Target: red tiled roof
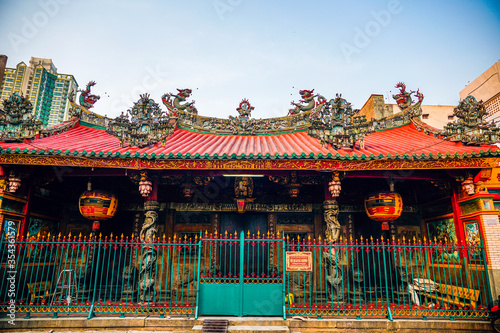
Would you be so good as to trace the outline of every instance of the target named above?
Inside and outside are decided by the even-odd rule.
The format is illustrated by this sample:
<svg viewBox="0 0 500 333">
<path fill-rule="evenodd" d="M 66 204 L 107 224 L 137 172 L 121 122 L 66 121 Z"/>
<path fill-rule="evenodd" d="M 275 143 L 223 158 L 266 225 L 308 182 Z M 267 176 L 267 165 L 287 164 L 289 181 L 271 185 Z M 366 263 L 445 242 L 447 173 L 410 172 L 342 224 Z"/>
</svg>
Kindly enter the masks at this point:
<svg viewBox="0 0 500 333">
<path fill-rule="evenodd" d="M 306 130 L 281 134 L 247 136 L 233 135 L 204 134 L 178 128 L 166 141 L 165 147 L 158 145 L 144 148 L 120 147 L 119 140 L 104 130 L 78 125 L 63 133 L 22 143 L 0 143 L 0 153 L 48 155 L 98 156 L 109 157 L 174 158 L 319 158 L 368 160 L 398 156 L 424 158 L 453 157 L 481 157 L 496 156 L 500 151 L 496 146 L 466 146 L 444 140 L 420 131 L 412 124 L 373 133 L 366 137 L 364 149 L 360 149 L 358 143 L 355 149 L 346 148 L 338 149 L 322 146 L 319 140 L 309 136 Z"/>
</svg>

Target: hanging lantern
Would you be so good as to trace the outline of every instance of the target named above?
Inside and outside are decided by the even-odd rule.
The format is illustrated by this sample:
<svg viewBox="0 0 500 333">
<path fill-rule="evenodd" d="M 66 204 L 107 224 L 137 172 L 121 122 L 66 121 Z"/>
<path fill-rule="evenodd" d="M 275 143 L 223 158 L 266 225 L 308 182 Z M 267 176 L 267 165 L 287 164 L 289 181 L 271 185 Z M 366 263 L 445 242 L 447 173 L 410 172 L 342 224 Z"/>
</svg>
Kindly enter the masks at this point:
<svg viewBox="0 0 500 333">
<path fill-rule="evenodd" d="M 402 212 L 403 204 L 401 196 L 397 193 L 391 192 L 382 192 L 368 197 L 365 201 L 365 209 L 367 214 L 370 219 L 380 222 L 382 222 L 382 230 L 389 230 L 389 222 L 399 218 Z"/>
<path fill-rule="evenodd" d="M 252 202 L 256 199 L 250 197 L 253 195 L 254 185 L 252 177 L 236 177 L 234 185 L 235 197 L 236 204 L 238 213 L 244 213 L 246 209 L 248 203 Z"/>
<path fill-rule="evenodd" d="M 100 222 L 111 218 L 115 215 L 117 208 L 118 201 L 116 197 L 112 194 L 104 191 L 98 190 L 90 190 L 83 192 L 79 199 L 79 209 L 81 214 L 86 218 L 93 221 L 93 225 L 92 229 L 95 230 L 99 229 Z"/>
<path fill-rule="evenodd" d="M 148 180 L 146 172 L 141 172 L 141 177 L 139 183 L 139 190 L 140 194 L 144 197 L 148 197 L 152 190 L 152 182 Z"/>
<path fill-rule="evenodd" d="M 181 185 L 183 194 L 185 198 L 190 198 L 193 196 L 194 192 L 195 185 L 190 183 L 184 183 Z"/>
<path fill-rule="evenodd" d="M 328 189 L 330 193 L 333 198 L 337 198 L 340 194 L 341 188 L 341 183 L 340 179 L 339 174 L 338 172 L 334 172 L 332 179 L 333 180 L 328 183 Z"/>
<path fill-rule="evenodd" d="M 9 192 L 13 193 L 17 191 L 21 184 L 21 179 L 15 176 L 14 172 L 12 170 L 9 175 L 8 182 L 9 180 Z"/>
<path fill-rule="evenodd" d="M 237 208 L 237 212 L 240 213 L 244 213 L 246 208 L 246 199 L 235 199 Z"/>
<path fill-rule="evenodd" d="M 471 175 L 469 177 L 462 181 L 462 191 L 468 195 L 472 195 L 475 193 L 475 189 L 474 182 Z"/>
<path fill-rule="evenodd" d="M 294 183 L 287 185 L 288 189 L 288 194 L 289 192 L 290 197 L 295 198 L 297 198 L 300 192 L 300 187 L 303 185 L 299 184 Z"/>
</svg>

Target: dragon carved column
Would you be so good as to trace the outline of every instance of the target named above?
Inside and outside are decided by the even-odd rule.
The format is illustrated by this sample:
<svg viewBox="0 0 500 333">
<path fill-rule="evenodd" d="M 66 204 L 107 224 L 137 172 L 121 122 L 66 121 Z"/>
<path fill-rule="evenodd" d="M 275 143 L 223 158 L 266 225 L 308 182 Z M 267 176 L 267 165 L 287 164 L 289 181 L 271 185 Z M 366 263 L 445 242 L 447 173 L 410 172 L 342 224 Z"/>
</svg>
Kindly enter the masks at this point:
<svg viewBox="0 0 500 333">
<path fill-rule="evenodd" d="M 326 225 L 325 238 L 328 243 L 332 243 L 338 241 L 340 237 L 340 233 L 341 227 L 338 218 L 339 208 L 336 200 L 327 200 L 323 202 L 324 213 L 324 217 Z"/>
<path fill-rule="evenodd" d="M 340 195 L 341 187 L 340 177 L 338 172 L 334 172 L 331 180 L 328 184 L 328 192 L 326 193 L 327 199 L 323 202 L 324 213 L 324 217 L 326 224 L 327 228 L 325 232 L 326 240 L 329 243 L 335 242 L 339 240 L 340 234 L 340 225 L 338 221 L 338 216 L 339 210 L 336 198 Z"/>
<path fill-rule="evenodd" d="M 342 285 L 342 267 L 340 262 L 338 262 L 338 250 L 332 245 L 340 239 L 340 234 L 341 228 L 338 219 L 339 207 L 336 200 L 340 193 L 341 185 L 338 172 L 334 172 L 332 180 L 328 184 L 328 192 L 326 192 L 327 199 L 323 203 L 325 224 L 326 222 L 325 241 L 333 246 L 323 253 L 327 267 L 327 272 L 326 276 L 330 297 L 335 301 L 339 301 L 343 299 L 343 291 L 339 290 Z"/>
<path fill-rule="evenodd" d="M 156 251 L 152 245 L 153 241 L 157 238 L 157 233 L 158 231 L 156 223 L 157 222 L 159 205 L 157 201 L 145 201 L 145 218 L 139 236 L 140 240 L 143 245 L 141 260 L 141 266 L 139 270 L 139 301 L 147 303 L 154 302 L 156 295 L 155 285 L 156 275 L 156 267 L 157 255 Z"/>
</svg>

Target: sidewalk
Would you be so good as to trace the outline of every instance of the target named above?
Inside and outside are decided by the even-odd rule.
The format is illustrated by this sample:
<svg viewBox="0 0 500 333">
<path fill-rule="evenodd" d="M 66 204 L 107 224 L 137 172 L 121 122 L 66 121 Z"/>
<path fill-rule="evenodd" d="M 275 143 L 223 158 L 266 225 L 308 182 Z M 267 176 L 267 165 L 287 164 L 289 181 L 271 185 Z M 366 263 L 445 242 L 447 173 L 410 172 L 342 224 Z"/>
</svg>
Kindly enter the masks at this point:
<svg viewBox="0 0 500 333">
<path fill-rule="evenodd" d="M 386 319 L 366 319 L 358 320 L 337 318 L 333 319 L 311 319 L 300 317 L 290 318 L 285 321 L 278 317 L 201 317 L 197 319 L 182 317 L 173 317 L 159 318 L 155 316 L 138 316 L 121 318 L 108 316 L 101 316 L 90 319 L 83 317 L 61 315 L 56 320 L 46 316 L 33 316 L 29 319 L 16 318 L 14 327 L 8 323 L 8 318 L 0 318 L 0 330 L 6 332 L 51 331 L 55 333 L 71 331 L 90 332 L 114 331 L 119 332 L 151 331 L 174 332 L 200 332 L 204 319 L 228 319 L 230 325 L 228 331 L 241 333 L 275 332 L 342 332 L 417 332 L 421 333 L 432 332 L 440 333 L 445 332 L 493 332 L 489 322 L 482 320 L 477 321 L 423 320 L 398 320 L 390 321 Z"/>
</svg>

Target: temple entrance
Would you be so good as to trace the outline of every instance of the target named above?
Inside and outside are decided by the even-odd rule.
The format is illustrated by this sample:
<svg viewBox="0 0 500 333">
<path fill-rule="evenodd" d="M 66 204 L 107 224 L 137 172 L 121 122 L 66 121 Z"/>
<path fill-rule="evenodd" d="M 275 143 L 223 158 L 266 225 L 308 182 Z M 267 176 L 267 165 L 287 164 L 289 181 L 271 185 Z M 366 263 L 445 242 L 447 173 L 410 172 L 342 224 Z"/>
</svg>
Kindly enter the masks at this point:
<svg viewBox="0 0 500 333">
<path fill-rule="evenodd" d="M 226 228 L 227 232 L 221 231 L 219 237 L 211 239 L 202 239 L 202 251 L 205 260 L 200 272 L 201 277 L 200 282 L 199 315 L 226 315 L 245 316 L 249 315 L 270 316 L 281 316 L 283 312 L 283 297 L 282 240 L 267 235 L 267 218 L 265 214 L 227 214 L 221 216 L 221 229 Z"/>
<path fill-rule="evenodd" d="M 268 229 L 267 214 L 257 213 L 245 213 L 241 214 L 237 213 L 230 213 L 226 214 L 222 213 L 220 215 L 221 234 L 226 231 L 230 234 L 232 234 L 236 231 L 238 236 L 242 230 L 247 237 L 249 231 L 250 235 L 255 235 L 259 234 L 262 235 L 266 234 Z"/>
<path fill-rule="evenodd" d="M 260 238 L 267 233 L 267 214 L 251 214 L 253 213 L 237 214 L 221 214 L 221 236 L 225 236 L 225 231 L 229 235 L 240 237 L 239 236 L 242 231 L 246 238 Z M 254 248 L 245 245 L 244 254 L 245 261 L 242 263 L 245 275 L 251 276 L 253 274 L 255 275 L 262 267 L 267 266 L 268 261 L 267 254 L 262 251 L 257 251 L 258 249 L 253 253 Z M 239 256 L 236 256 L 233 258 L 235 262 L 234 265 L 229 257 L 222 259 L 221 266 L 222 271 L 232 270 L 231 274 L 234 274 L 240 264 L 240 260 Z"/>
</svg>

